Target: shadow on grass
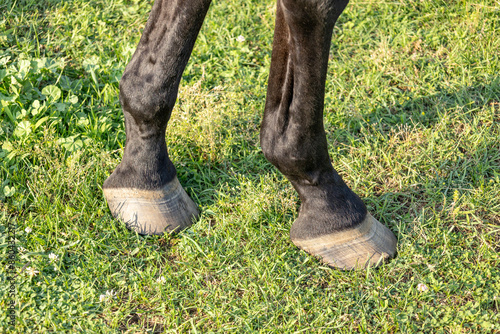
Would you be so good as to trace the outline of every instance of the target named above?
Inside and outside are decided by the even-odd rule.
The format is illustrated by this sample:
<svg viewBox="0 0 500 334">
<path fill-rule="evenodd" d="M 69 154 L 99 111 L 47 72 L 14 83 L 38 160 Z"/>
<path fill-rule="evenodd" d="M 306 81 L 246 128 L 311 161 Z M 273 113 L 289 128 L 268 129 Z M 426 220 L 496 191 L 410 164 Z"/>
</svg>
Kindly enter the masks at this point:
<svg viewBox="0 0 500 334">
<path fill-rule="evenodd" d="M 16 8 L 22 8 L 24 12 L 28 12 L 37 10 L 41 12 L 49 12 L 61 6 L 76 1 L 74 0 L 46 0 L 42 1 L 36 0 L 4 0 L 4 2 L 0 5 L 0 9 L 6 9 L 7 12 L 9 12 Z M 103 3 L 100 1 L 96 2 L 95 0 L 86 0 L 85 2 L 90 4 L 95 3 Z M 130 3 L 130 0 L 123 0 L 124 3 Z M 153 0 L 146 0 L 146 2 L 150 2 L 152 4 Z M 82 0 L 78 0 L 78 2 L 82 2 Z"/>
<path fill-rule="evenodd" d="M 73 1 L 74 0 L 46 0 L 42 1 L 34 0 L 5 0 L 0 6 L 0 10 L 4 10 L 7 12 L 15 11 L 19 8 L 22 8 L 22 12 L 27 13 L 31 13 L 36 11 L 41 12 L 48 12 L 60 6 Z M 88 1 L 91 2 L 91 0 Z"/>
<path fill-rule="evenodd" d="M 414 218 L 422 209 L 432 207 L 436 209 L 440 196 L 451 197 L 455 188 L 475 186 L 478 181 L 477 175 L 484 178 L 493 177 L 495 161 L 488 161 L 484 164 L 478 163 L 475 157 L 488 155 L 489 151 L 500 151 L 499 141 L 492 140 L 482 144 L 485 151 L 476 151 L 460 146 L 456 146 L 463 154 L 463 160 L 453 161 L 446 159 L 433 161 L 434 165 L 441 166 L 440 174 L 430 174 L 416 166 L 416 170 L 421 173 L 421 182 L 396 192 L 387 192 L 381 193 L 376 190 L 374 196 L 362 198 L 375 213 L 385 213 L 379 219 L 390 226 L 389 221 L 407 221 Z M 475 111 L 489 105 L 498 109 L 500 105 L 494 104 L 500 102 L 500 77 L 493 77 L 488 85 L 481 83 L 463 88 L 453 92 L 445 90 L 432 95 L 420 97 L 408 101 L 403 104 L 389 107 L 381 106 L 367 116 L 371 119 L 378 120 L 380 127 L 373 128 L 381 133 L 389 136 L 391 130 L 404 125 L 410 131 L 432 128 L 442 120 L 439 116 L 452 111 L 460 122 L 472 121 Z M 178 169 L 179 178 L 190 194 L 200 206 L 211 206 L 217 203 L 217 194 L 222 193 L 233 198 L 238 198 L 241 194 L 238 177 L 244 175 L 250 178 L 260 175 L 274 175 L 278 178 L 284 178 L 279 171 L 265 159 L 258 145 L 243 157 L 230 158 L 221 157 L 213 161 L 208 158 L 200 158 L 205 149 L 199 145 L 190 142 L 189 147 L 190 160 L 184 153 L 185 162 Z M 348 146 L 353 142 L 339 140 L 339 136 L 347 132 L 345 137 L 361 141 L 379 140 L 372 131 L 359 131 L 368 125 L 362 120 L 353 119 L 351 128 L 344 130 L 333 130 L 331 135 L 337 137 L 337 141 Z M 286 220 L 294 216 L 301 204 L 298 200 L 295 206 L 286 210 Z M 224 128 L 214 135 L 223 142 L 228 131 Z M 267 225 L 262 219 L 269 219 L 269 213 L 262 211 L 260 215 L 260 224 Z M 282 207 L 267 208 L 274 212 L 283 211 Z M 432 158 L 440 158 L 439 154 Z M 464 173 L 468 176 L 463 178 Z"/>
<path fill-rule="evenodd" d="M 411 98 L 403 103 L 392 104 L 389 98 L 381 103 L 371 112 L 353 115 L 349 122 L 347 129 L 339 130 L 330 125 L 326 130 L 329 137 L 345 134 L 362 138 L 361 129 L 368 126 L 374 122 L 378 123 L 382 130 L 386 131 L 394 127 L 401 125 L 406 125 L 413 128 L 418 127 L 422 128 L 426 127 L 430 127 L 436 124 L 440 121 L 439 114 L 453 108 L 462 110 L 464 115 L 486 105 L 493 103 L 499 103 L 500 99 L 500 77 L 491 77 L 486 84 L 482 81 L 470 86 L 465 86 L 455 91 L 444 89 L 440 89 L 437 93 L 430 95 Z M 500 104 L 496 104 L 496 109 L 500 108 Z"/>
<path fill-rule="evenodd" d="M 442 142 L 452 143 L 455 151 L 450 153 L 449 148 L 441 148 L 449 152 L 441 152 L 438 145 L 429 152 L 423 152 L 430 161 L 424 165 L 417 165 L 412 168 L 419 173 L 419 182 L 395 192 L 387 192 L 384 184 L 375 185 L 371 191 L 376 197 L 364 197 L 363 201 L 378 215 L 378 219 L 388 225 L 390 221 L 412 221 L 425 210 L 436 212 L 444 210 L 442 206 L 443 198 L 451 204 L 457 190 L 465 192 L 481 188 L 483 182 L 498 175 L 500 162 L 500 137 L 481 140 L 473 142 L 464 141 L 461 134 L 463 126 L 472 123 L 478 111 L 492 108 L 492 120 L 476 120 L 480 128 L 484 121 L 494 124 L 500 121 L 500 77 L 492 77 L 487 85 L 482 82 L 453 91 L 443 90 L 435 94 L 412 99 L 402 104 L 389 107 L 380 106 L 366 116 L 379 124 L 372 125 L 360 120 L 356 121 L 349 130 L 342 130 L 335 140 L 348 146 L 353 145 L 353 141 L 366 142 L 378 142 L 392 134 L 390 130 L 399 129 L 404 126 L 407 134 L 433 128 L 441 122 L 443 115 L 451 115 L 452 122 L 447 127 L 459 122 L 459 127 L 438 133 L 443 137 Z M 496 218 L 482 208 L 478 208 L 477 217 L 495 225 Z M 426 150 L 428 138 L 423 138 L 423 143 L 416 145 L 420 148 Z M 386 146 L 383 140 L 381 146 Z M 439 145 L 439 141 L 434 142 Z"/>
</svg>

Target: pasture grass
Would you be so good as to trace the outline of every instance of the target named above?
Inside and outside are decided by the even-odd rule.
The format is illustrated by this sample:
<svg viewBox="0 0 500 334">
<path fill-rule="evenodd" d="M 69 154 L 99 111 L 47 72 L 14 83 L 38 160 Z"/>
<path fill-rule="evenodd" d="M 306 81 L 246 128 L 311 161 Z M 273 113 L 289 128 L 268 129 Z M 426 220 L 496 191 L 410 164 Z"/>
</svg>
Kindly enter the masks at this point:
<svg viewBox="0 0 500 334">
<path fill-rule="evenodd" d="M 328 268 L 290 243 L 288 233 L 299 208 L 298 197 L 286 179 L 264 158 L 259 146 L 258 133 L 264 106 L 276 5 L 271 1 L 214 1 L 183 77 L 179 97 L 166 134 L 171 158 L 177 167 L 180 181 L 202 210 L 201 220 L 178 236 L 144 237 L 132 233 L 110 215 L 102 194 L 102 183 L 120 161 L 125 135 L 118 97 L 119 79 L 138 42 L 152 2 L 135 0 L 3 0 L 0 4 L 0 246 L 3 262 L 7 253 L 7 225 L 14 226 L 18 246 L 16 288 L 17 319 L 15 328 L 7 327 L 7 285 L 5 265 L 0 268 L 0 331 L 23 333 L 61 332 L 138 333 L 183 332 L 387 332 L 466 333 L 500 331 L 500 64 L 500 3 L 492 0 L 467 1 L 352 1 L 337 23 L 333 36 L 325 102 L 325 124 L 332 163 L 350 187 L 361 196 L 372 213 L 398 236 L 398 257 L 377 270 L 345 272 Z M 30 276 L 29 269 L 40 272 Z"/>
</svg>

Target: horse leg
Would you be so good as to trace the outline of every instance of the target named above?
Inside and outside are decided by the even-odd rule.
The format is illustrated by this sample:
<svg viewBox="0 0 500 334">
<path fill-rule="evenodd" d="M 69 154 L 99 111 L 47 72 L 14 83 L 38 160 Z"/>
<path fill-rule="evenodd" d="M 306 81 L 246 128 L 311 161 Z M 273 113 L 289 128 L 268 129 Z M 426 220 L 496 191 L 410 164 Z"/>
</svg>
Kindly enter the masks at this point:
<svg viewBox="0 0 500 334">
<path fill-rule="evenodd" d="M 261 129 L 261 146 L 266 158 L 286 176 L 299 194 L 301 205 L 298 217 L 292 226 L 290 234 L 293 243 L 311 254 L 321 257 L 328 265 L 344 269 L 362 268 L 369 265 L 373 266 L 395 254 L 396 239 L 392 232 L 370 215 L 361 199 L 350 190 L 332 166 L 327 149 L 327 142 L 323 124 L 324 93 L 329 51 L 334 24 L 349 0 L 278 0 L 275 32 L 265 111 Z"/>
<path fill-rule="evenodd" d="M 199 213 L 197 206 L 189 197 L 177 180 L 176 171 L 168 155 L 165 139 L 165 131 L 175 103 L 182 74 L 192 51 L 197 36 L 209 7 L 211 0 L 156 0 L 135 53 L 126 68 L 120 83 L 120 100 L 125 118 L 126 143 L 122 160 L 109 178 L 104 183 L 103 190 L 112 214 L 126 223 L 127 227 L 141 234 L 161 234 L 165 232 L 178 231 L 189 226 Z"/>
</svg>

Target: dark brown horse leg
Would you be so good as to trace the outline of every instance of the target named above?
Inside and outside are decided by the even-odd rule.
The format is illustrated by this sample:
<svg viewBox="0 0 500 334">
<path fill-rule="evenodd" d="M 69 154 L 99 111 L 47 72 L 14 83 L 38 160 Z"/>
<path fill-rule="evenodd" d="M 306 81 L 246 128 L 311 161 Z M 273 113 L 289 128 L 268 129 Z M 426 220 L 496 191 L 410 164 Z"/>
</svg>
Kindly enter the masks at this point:
<svg viewBox="0 0 500 334">
<path fill-rule="evenodd" d="M 137 49 L 126 68 L 120 83 L 120 101 L 123 109 L 127 139 L 122 160 L 110 177 L 104 183 L 103 190 L 112 214 L 126 223 L 128 227 L 142 234 L 160 234 L 164 232 L 178 231 L 190 225 L 199 212 L 194 202 L 190 199 L 177 180 L 175 168 L 169 158 L 165 141 L 165 131 L 175 103 L 181 77 L 210 4 L 211 0 L 157 0 L 154 4 Z"/>
<path fill-rule="evenodd" d="M 278 0 L 275 33 L 265 113 L 261 129 L 261 145 L 266 158 L 278 168 L 290 181 L 300 196 L 301 204 L 299 215 L 291 229 L 291 239 L 297 246 L 314 255 L 321 257 L 328 265 L 344 269 L 363 268 L 369 265 L 373 266 L 395 254 L 396 240 L 392 232 L 369 214 L 360 198 L 348 188 L 331 164 L 323 124 L 323 109 L 325 84 L 329 51 L 334 23 L 347 4 L 347 0 Z"/>
</svg>

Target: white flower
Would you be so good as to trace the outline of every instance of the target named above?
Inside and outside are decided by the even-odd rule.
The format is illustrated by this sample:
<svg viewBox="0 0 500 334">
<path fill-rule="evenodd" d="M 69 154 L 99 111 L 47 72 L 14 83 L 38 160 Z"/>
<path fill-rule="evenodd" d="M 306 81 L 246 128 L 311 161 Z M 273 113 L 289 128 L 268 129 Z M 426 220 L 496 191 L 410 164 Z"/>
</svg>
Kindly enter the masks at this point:
<svg viewBox="0 0 500 334">
<path fill-rule="evenodd" d="M 236 40 L 236 41 L 240 42 L 244 42 L 245 41 L 245 37 L 241 35 L 237 37 Z"/>
<path fill-rule="evenodd" d="M 54 264 L 54 271 L 58 271 L 57 265 L 56 267 Z"/>
<path fill-rule="evenodd" d="M 158 283 L 164 284 L 166 281 L 165 277 L 164 276 L 160 276 L 157 280 Z"/>
<path fill-rule="evenodd" d="M 26 250 L 24 247 L 20 246 L 19 248 L 18 246 L 18 251 L 21 252 L 25 252 Z"/>
<path fill-rule="evenodd" d="M 40 272 L 34 269 L 36 268 L 28 267 L 26 269 L 27 274 L 31 276 L 31 277 L 35 276 Z"/>
<path fill-rule="evenodd" d="M 417 286 L 417 290 L 421 292 L 424 292 L 428 290 L 428 288 L 425 284 L 421 283 L 420 282 Z"/>
<path fill-rule="evenodd" d="M 109 290 L 104 294 L 100 295 L 99 298 L 100 302 L 112 300 L 114 298 L 116 298 L 116 294 L 113 290 Z"/>
<path fill-rule="evenodd" d="M 56 261 L 57 259 L 58 261 L 58 255 L 54 254 L 55 253 L 50 253 L 49 256 L 49 260 L 52 262 Z"/>
<path fill-rule="evenodd" d="M 25 230 L 26 233 L 31 233 L 32 231 L 33 230 L 29 227 L 26 227 Z"/>
</svg>

